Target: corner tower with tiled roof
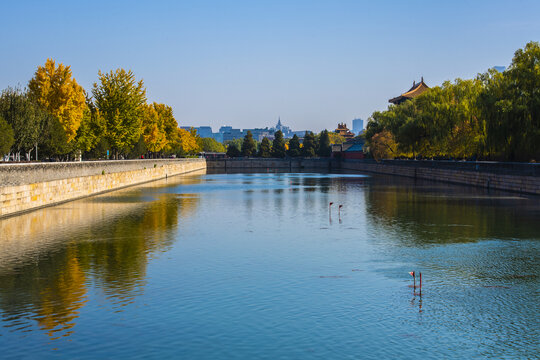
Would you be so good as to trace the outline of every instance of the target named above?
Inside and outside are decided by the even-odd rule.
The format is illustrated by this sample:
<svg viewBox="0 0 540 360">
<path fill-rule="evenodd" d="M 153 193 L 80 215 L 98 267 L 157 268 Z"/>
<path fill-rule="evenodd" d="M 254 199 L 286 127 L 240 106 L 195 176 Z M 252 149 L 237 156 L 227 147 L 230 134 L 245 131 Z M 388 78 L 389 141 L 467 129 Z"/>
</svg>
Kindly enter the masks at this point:
<svg viewBox="0 0 540 360">
<path fill-rule="evenodd" d="M 421 81 L 422 82 L 417 83 L 413 82 L 413 86 L 406 92 L 397 97 L 390 99 L 389 102 L 396 105 L 403 103 L 405 101 L 409 100 L 418 96 L 429 89 L 429 88 L 425 83 L 423 78 L 422 76 Z"/>
</svg>

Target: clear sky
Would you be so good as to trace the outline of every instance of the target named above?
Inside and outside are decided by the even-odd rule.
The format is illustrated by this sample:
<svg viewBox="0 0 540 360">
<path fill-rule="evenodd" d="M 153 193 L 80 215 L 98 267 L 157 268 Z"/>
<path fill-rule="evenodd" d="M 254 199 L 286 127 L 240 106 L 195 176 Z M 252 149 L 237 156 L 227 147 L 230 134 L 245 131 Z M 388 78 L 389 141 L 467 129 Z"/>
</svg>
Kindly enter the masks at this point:
<svg viewBox="0 0 540 360">
<path fill-rule="evenodd" d="M 131 69 L 146 84 L 148 100 L 172 105 L 179 125 L 211 125 L 216 132 L 220 124 L 243 128 L 273 126 L 280 115 L 283 123 L 297 130 L 334 129 L 338 122 L 347 122 L 350 128 L 354 117 L 368 118 L 373 111 L 386 109 L 388 99 L 405 91 L 422 76 L 430 87 L 458 77 L 471 78 L 493 66 L 509 64 L 515 50 L 532 40 L 540 40 L 540 1 L 475 1 L 361 1 L 319 0 L 223 1 L 2 1 L 0 76 L 0 88 L 26 84 L 38 67 L 49 57 L 70 66 L 77 81 L 89 92 L 99 72 L 119 68 Z"/>
</svg>

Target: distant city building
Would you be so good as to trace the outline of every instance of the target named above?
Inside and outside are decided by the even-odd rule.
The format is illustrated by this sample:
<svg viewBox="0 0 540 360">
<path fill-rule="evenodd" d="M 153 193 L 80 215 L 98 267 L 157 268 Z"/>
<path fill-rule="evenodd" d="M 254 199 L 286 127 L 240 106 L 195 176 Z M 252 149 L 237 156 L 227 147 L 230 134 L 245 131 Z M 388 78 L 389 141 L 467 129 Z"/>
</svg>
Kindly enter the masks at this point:
<svg viewBox="0 0 540 360">
<path fill-rule="evenodd" d="M 221 126 L 219 130 L 219 133 L 224 134 L 222 133 L 230 132 L 232 130 L 232 126 Z"/>
<path fill-rule="evenodd" d="M 360 135 L 363 131 L 364 126 L 364 122 L 363 119 L 357 118 L 352 121 L 353 127 L 353 128 L 352 132 L 356 135 Z"/>
<path fill-rule="evenodd" d="M 231 140 L 239 139 L 244 137 L 243 131 L 240 129 L 231 128 L 229 131 L 225 132 L 222 133 L 222 139 L 223 142 Z"/>
<path fill-rule="evenodd" d="M 271 135 L 271 130 L 267 128 L 255 128 L 253 129 L 244 129 L 243 132 L 243 136 L 247 135 L 248 131 L 251 131 L 254 140 L 261 141 L 262 141 L 264 137 L 270 137 Z"/>
<path fill-rule="evenodd" d="M 219 142 L 223 142 L 242 138 L 247 135 L 248 131 L 252 133 L 254 140 L 261 141 L 266 137 L 270 140 L 274 140 L 274 135 L 278 130 L 282 131 L 284 138 L 292 138 L 295 133 L 299 138 L 303 138 L 306 131 L 305 130 L 299 131 L 291 131 L 290 127 L 283 125 L 279 116 L 278 121 L 274 127 L 243 129 L 234 128 L 231 126 L 226 125 L 220 127 L 218 132 L 215 134 L 210 126 L 202 126 L 198 127 L 186 126 L 182 126 L 179 128 L 189 131 L 193 128 L 195 129 L 200 137 L 212 138 Z"/>
<path fill-rule="evenodd" d="M 280 118 L 279 116 L 277 125 L 273 128 L 275 132 L 279 130 L 283 132 L 284 138 L 288 138 L 292 137 L 291 133 L 291 129 L 287 126 L 282 125 Z"/>
<path fill-rule="evenodd" d="M 494 66 L 493 68 L 497 71 L 502 73 L 503 72 L 507 69 L 506 68 L 505 66 Z"/>
<path fill-rule="evenodd" d="M 354 137 L 356 135 L 350 131 L 345 123 L 339 123 L 337 129 L 334 131 L 338 134 L 346 139 L 350 139 Z"/>
<path fill-rule="evenodd" d="M 200 137 L 209 137 L 211 138 L 213 134 L 212 129 L 210 126 L 202 126 L 196 128 L 197 132 Z"/>
<path fill-rule="evenodd" d="M 421 82 L 417 84 L 413 80 L 413 86 L 406 92 L 397 97 L 390 99 L 389 102 L 396 105 L 400 104 L 406 101 L 416 97 L 423 93 L 424 92 L 430 88 L 424 83 L 423 77 L 422 76 L 421 81 Z"/>
</svg>

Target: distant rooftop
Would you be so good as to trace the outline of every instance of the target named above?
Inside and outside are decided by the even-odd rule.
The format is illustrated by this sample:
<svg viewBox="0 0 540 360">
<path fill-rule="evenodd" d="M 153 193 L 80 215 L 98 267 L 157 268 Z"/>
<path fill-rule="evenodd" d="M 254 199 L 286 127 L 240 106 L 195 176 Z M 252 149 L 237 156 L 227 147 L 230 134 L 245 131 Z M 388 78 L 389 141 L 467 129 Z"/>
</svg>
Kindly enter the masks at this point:
<svg viewBox="0 0 540 360">
<path fill-rule="evenodd" d="M 389 102 L 397 105 L 407 100 L 414 98 L 418 96 L 429 89 L 429 88 L 425 83 L 423 78 L 422 76 L 421 81 L 422 82 L 416 83 L 414 80 L 412 87 L 406 92 L 397 97 L 390 99 Z"/>
</svg>

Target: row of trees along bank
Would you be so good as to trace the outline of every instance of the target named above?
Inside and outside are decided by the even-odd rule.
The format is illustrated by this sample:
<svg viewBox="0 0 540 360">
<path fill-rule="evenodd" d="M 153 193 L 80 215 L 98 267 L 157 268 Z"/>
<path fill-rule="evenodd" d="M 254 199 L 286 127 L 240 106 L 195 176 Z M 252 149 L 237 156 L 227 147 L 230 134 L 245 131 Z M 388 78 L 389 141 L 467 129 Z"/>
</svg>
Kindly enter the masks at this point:
<svg viewBox="0 0 540 360">
<path fill-rule="evenodd" d="M 109 150 L 112 157 L 116 159 L 120 157 L 128 158 L 193 155 L 200 151 L 210 151 L 225 152 L 224 146 L 212 139 L 198 137 L 194 130 L 190 131 L 180 129 L 170 106 L 154 102 L 147 104 L 146 91 L 142 80 L 137 81 L 133 73 L 122 69 L 103 73 L 98 71 L 98 79 L 89 94 L 76 81 L 69 66 L 59 65 L 49 58 L 44 65 L 39 67 L 25 89 L 9 88 L 2 91 L 0 98 L 0 161 L 4 154 L 21 161 L 21 152 L 27 160 L 43 158 L 69 159 L 80 153 L 85 158 L 104 158 Z"/>
<path fill-rule="evenodd" d="M 516 51 L 511 64 L 507 70 L 501 73 L 492 69 L 470 80 L 457 79 L 452 83 L 447 81 L 440 86 L 432 88 L 415 98 L 398 105 L 390 105 L 386 111 L 372 113 L 367 125 L 366 136 L 371 154 L 377 159 L 384 158 L 400 158 L 480 159 L 512 161 L 528 161 L 540 159 L 540 46 L 538 42 L 530 42 L 522 49 Z"/>
<path fill-rule="evenodd" d="M 250 130 L 243 139 L 239 139 L 227 142 L 227 156 L 232 157 L 256 157 L 271 158 L 298 157 L 329 157 L 331 154 L 331 144 L 341 143 L 345 140 L 337 134 L 324 130 L 320 133 L 316 135 L 312 132 L 306 131 L 302 144 L 296 134 L 287 141 L 284 139 L 282 131 L 278 130 L 275 134 L 272 143 L 268 138 L 264 137 L 260 143 L 254 140 Z"/>
</svg>

